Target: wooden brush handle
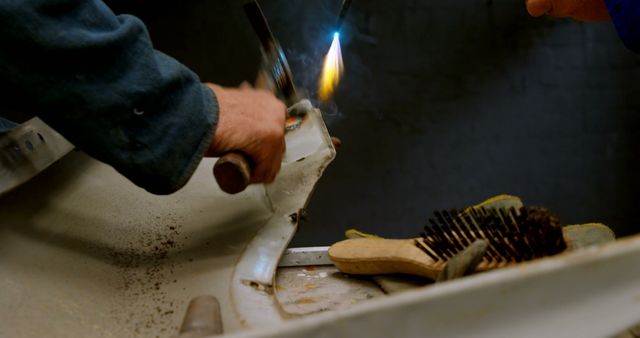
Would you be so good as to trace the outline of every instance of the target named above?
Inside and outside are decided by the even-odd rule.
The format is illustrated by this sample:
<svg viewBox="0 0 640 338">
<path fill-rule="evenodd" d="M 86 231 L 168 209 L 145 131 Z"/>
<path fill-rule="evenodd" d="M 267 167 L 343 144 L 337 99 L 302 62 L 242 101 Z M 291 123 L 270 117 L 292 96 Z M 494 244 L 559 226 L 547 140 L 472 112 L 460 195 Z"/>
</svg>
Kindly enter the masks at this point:
<svg viewBox="0 0 640 338">
<path fill-rule="evenodd" d="M 346 273 L 371 275 L 395 273 L 402 273 L 422 276 L 428 278 L 435 279 L 444 266 L 444 262 L 436 262 L 415 245 L 415 239 L 406 239 L 400 240 L 376 238 L 358 238 L 346 240 L 336 243 L 329 248 L 329 256 L 339 270 Z"/>
<path fill-rule="evenodd" d="M 213 168 L 213 174 L 221 190 L 229 194 L 235 194 L 245 190 L 251 181 L 251 163 L 247 156 L 239 152 L 230 152 L 220 157 L 216 162 Z"/>
</svg>

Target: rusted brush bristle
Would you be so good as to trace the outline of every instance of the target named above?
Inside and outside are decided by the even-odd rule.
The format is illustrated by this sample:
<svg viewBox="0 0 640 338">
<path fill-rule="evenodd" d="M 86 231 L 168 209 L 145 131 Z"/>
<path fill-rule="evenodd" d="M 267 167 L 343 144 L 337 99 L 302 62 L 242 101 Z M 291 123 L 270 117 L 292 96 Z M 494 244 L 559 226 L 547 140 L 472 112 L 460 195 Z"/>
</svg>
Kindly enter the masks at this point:
<svg viewBox="0 0 640 338">
<path fill-rule="evenodd" d="M 511 208 L 494 209 L 476 208 L 463 211 L 454 210 L 446 211 L 436 211 L 422 234 L 424 245 L 418 241 L 417 245 L 427 254 L 436 261 L 448 260 L 479 238 L 488 241 L 489 247 L 483 260 L 490 262 L 519 262 L 556 254 L 566 249 L 562 234 L 562 228 L 558 218 L 546 209 L 527 207 L 518 209 Z"/>
</svg>

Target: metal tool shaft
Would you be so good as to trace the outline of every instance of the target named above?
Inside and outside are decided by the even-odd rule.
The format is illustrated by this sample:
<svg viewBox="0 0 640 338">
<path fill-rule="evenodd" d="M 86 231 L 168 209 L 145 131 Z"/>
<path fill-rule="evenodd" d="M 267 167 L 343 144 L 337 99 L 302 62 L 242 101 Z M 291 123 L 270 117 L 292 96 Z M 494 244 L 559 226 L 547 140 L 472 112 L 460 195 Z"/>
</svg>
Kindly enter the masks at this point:
<svg viewBox="0 0 640 338">
<path fill-rule="evenodd" d="M 243 8 L 260 42 L 264 55 L 265 61 L 264 70 L 270 74 L 275 84 L 277 92 L 280 92 L 288 105 L 294 104 L 298 100 L 296 87 L 294 83 L 289 65 L 281 47 L 274 36 L 260 7 L 256 0 L 252 0 L 244 3 Z"/>
<path fill-rule="evenodd" d="M 343 0 L 341 7 L 341 9 L 339 13 L 335 29 L 335 32 L 339 32 L 343 23 L 349 8 L 351 4 L 352 0 Z"/>
<path fill-rule="evenodd" d="M 259 5 L 256 0 L 251 0 L 244 3 L 243 8 L 261 44 L 263 55 L 263 63 L 261 73 L 268 73 L 265 80 L 273 83 L 273 88 L 269 88 L 281 94 L 285 102 L 289 106 L 293 105 L 300 99 L 297 92 L 289 66 L 283 51 L 273 34 Z M 219 157 L 213 168 L 213 174 L 221 190 L 230 194 L 235 194 L 244 191 L 251 182 L 252 161 L 247 155 L 240 152 L 231 152 Z"/>
</svg>

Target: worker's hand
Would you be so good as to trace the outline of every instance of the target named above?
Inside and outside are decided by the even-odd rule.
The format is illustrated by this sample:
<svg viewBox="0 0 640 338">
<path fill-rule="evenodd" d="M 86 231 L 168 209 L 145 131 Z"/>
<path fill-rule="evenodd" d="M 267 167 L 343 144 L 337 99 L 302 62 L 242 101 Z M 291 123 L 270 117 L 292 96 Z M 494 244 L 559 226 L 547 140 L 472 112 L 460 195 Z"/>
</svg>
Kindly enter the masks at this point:
<svg viewBox="0 0 640 338">
<path fill-rule="evenodd" d="M 568 17 L 582 21 L 604 21 L 611 20 L 604 0 L 525 0 L 528 12 L 533 16 L 536 17 L 546 14 L 551 16 L 560 17 Z"/>
<path fill-rule="evenodd" d="M 213 84 L 207 84 L 214 92 L 217 98 L 219 107 L 219 118 L 216 130 L 208 152 L 205 156 L 219 156 L 231 151 L 241 151 L 252 159 L 254 165 L 251 176 L 252 183 L 269 183 L 273 181 L 280 168 L 285 148 L 284 134 L 285 126 L 286 106 L 271 93 L 265 90 L 252 88 L 245 83 L 238 88 L 223 87 Z"/>
</svg>

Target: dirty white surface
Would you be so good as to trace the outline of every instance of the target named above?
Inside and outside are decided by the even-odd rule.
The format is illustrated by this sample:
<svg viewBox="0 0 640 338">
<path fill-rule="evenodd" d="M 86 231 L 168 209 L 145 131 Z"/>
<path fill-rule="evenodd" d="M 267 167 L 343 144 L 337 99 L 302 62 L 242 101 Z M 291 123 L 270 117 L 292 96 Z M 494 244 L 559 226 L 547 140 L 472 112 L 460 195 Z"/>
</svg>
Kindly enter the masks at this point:
<svg viewBox="0 0 640 338">
<path fill-rule="evenodd" d="M 278 264 L 279 267 L 301 266 L 308 265 L 333 265 L 328 253 L 329 246 L 316 246 L 314 247 L 289 248 L 283 253 Z"/>
<path fill-rule="evenodd" d="M 309 287 L 309 280 L 327 280 L 329 271 L 297 271 L 291 280 L 293 288 L 306 288 L 311 293 L 276 299 L 278 284 L 273 281 L 279 256 L 298 226 L 289 216 L 305 205 L 315 183 L 333 155 L 333 149 L 320 147 L 303 160 L 286 163 L 282 173 L 289 176 L 270 187 L 267 194 L 262 186 L 251 187 L 245 193 L 233 196 L 225 195 L 215 188 L 211 174 L 213 159 L 205 160 L 185 188 L 172 196 L 153 196 L 134 186 L 111 168 L 78 152 L 71 153 L 38 176 L 0 198 L 0 321 L 0 337 L 174 337 L 190 298 L 204 294 L 216 295 L 221 303 L 225 329 L 231 337 L 423 337 L 427 333 L 431 337 L 608 337 L 637 323 L 640 318 L 640 269 L 635 268 L 640 260 L 640 237 L 627 238 L 602 246 L 582 250 L 386 297 L 370 297 L 367 290 L 350 306 L 336 306 L 334 311 L 324 311 L 303 298 L 319 298 L 318 288 Z M 257 330 L 239 331 L 247 326 Z"/>
<path fill-rule="evenodd" d="M 234 270 L 231 285 L 231 290 L 235 315 L 245 328 L 262 328 L 279 324 L 285 319 L 279 312 L 279 306 L 273 292 L 273 282 L 280 257 L 293 237 L 302 218 L 299 211 L 305 208 L 316 184 L 327 166 L 333 160 L 335 153 L 330 137 L 322 119 L 320 111 L 313 109 L 307 113 L 306 117 L 300 128 L 286 134 L 287 152 L 283 166 L 276 181 L 266 187 L 267 194 L 273 202 L 273 215 L 247 245 Z"/>
<path fill-rule="evenodd" d="M 212 160 L 206 160 L 185 188 L 171 196 L 154 196 L 133 185 L 109 167 L 75 151 L 37 177 L 0 199 L 0 302 L 0 318 L 5 325 L 0 326 L 0 337 L 167 337 L 176 334 L 189 300 L 194 296 L 208 294 L 217 296 L 230 314 L 229 282 L 233 267 L 246 244 L 273 213 L 260 186 L 253 187 L 244 194 L 222 198 L 211 174 Z M 233 316 L 225 316 L 225 328 L 230 332 L 240 326 Z"/>
<path fill-rule="evenodd" d="M 640 269 L 636 268 L 640 259 L 640 235 L 604 245 L 558 255 L 504 269 L 487 272 L 440 284 L 370 300 L 343 311 L 329 311 L 297 319 L 276 327 L 230 335 L 236 338 L 261 337 L 298 338 L 331 337 L 506 337 L 567 337 L 598 338 L 609 337 L 637 323 L 640 319 Z"/>
<path fill-rule="evenodd" d="M 228 195 L 220 191 L 212 175 L 213 158 L 203 160 L 188 184 L 178 192 L 168 196 L 155 196 L 132 184 L 110 167 L 79 152 L 72 152 L 26 183 L 0 197 L 0 322 L 0 337 L 171 337 L 176 335 L 190 298 L 201 295 L 218 296 L 222 309 L 225 332 L 235 332 L 265 318 L 280 320 L 277 305 L 271 295 L 244 283 L 253 282 L 269 288 L 278 262 L 298 224 L 289 217 L 305 206 L 316 183 L 335 154 L 319 111 L 313 110 L 297 132 L 287 135 L 287 149 L 299 157 L 289 154 L 275 182 L 269 186 L 254 185 L 238 195 Z M 304 140 L 308 137 L 321 139 Z"/>
<path fill-rule="evenodd" d="M 8 133 L 0 137 L 0 195 L 5 193 L 25 182 L 56 161 L 73 149 L 73 145 L 52 129 L 41 120 L 35 117 L 13 129 Z"/>
<path fill-rule="evenodd" d="M 304 267 L 291 267 L 279 268 L 276 276 L 275 291 L 276 297 L 283 311 L 290 316 L 296 316 L 307 315 L 327 311 L 348 309 L 359 303 L 378 297 L 384 296 L 382 290 L 369 278 L 362 278 L 350 277 L 340 272 L 333 266 L 306 266 Z"/>
</svg>

